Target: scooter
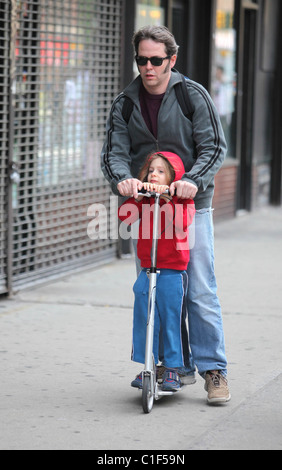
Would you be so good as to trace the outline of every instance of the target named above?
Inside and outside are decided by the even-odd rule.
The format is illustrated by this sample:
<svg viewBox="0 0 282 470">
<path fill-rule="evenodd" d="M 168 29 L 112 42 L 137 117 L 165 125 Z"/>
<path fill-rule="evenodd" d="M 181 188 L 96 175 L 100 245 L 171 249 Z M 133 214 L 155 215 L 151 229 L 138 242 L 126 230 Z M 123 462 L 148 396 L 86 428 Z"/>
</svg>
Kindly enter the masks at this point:
<svg viewBox="0 0 282 470">
<path fill-rule="evenodd" d="M 155 198 L 153 218 L 153 234 L 151 258 L 151 267 L 148 271 L 149 283 L 148 308 L 146 341 L 145 358 L 144 370 L 142 372 L 142 404 L 144 413 L 150 413 L 154 404 L 154 400 L 158 400 L 164 396 L 176 394 L 178 391 L 163 391 L 158 383 L 157 372 L 157 367 L 155 363 L 153 351 L 154 324 L 155 316 L 156 293 L 157 277 L 157 258 L 158 236 L 159 224 L 160 202 L 160 197 L 164 194 L 169 194 L 169 190 L 162 194 L 155 192 L 150 192 L 145 190 L 137 195 L 142 196 Z"/>
</svg>

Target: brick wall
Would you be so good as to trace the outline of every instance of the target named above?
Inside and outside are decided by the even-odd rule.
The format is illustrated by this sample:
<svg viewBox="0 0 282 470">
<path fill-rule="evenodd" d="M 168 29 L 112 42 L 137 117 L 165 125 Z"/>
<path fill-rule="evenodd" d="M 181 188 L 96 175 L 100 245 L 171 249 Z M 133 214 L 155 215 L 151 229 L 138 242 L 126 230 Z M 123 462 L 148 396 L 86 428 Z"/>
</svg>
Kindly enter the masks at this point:
<svg viewBox="0 0 282 470">
<path fill-rule="evenodd" d="M 238 170 L 238 166 L 237 162 L 230 159 L 229 161 L 226 161 L 224 165 L 221 169 L 216 176 L 215 181 L 215 192 L 213 201 L 214 213 L 214 217 L 215 221 L 218 220 L 229 219 L 235 217 L 236 207 L 237 174 Z"/>
</svg>

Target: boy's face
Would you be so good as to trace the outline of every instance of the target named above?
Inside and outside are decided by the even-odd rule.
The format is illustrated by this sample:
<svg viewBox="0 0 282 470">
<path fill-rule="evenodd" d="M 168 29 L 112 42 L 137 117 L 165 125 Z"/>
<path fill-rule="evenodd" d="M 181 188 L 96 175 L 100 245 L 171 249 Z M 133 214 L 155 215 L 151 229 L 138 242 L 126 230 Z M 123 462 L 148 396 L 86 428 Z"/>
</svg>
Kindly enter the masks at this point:
<svg viewBox="0 0 282 470">
<path fill-rule="evenodd" d="M 149 169 L 148 178 L 147 178 L 149 183 L 160 185 L 169 185 L 170 181 L 169 182 L 169 177 L 168 170 L 163 159 L 164 158 L 159 157 L 151 162 L 150 165 Z"/>
<path fill-rule="evenodd" d="M 149 93 L 154 94 L 162 94 L 166 91 L 171 74 L 171 68 L 174 67 L 176 60 L 176 55 L 168 59 L 164 60 L 161 66 L 153 66 L 150 61 L 147 61 L 147 64 L 143 66 L 138 66 L 142 81 L 144 86 Z M 140 41 L 138 49 L 138 56 L 146 57 L 148 58 L 155 57 L 164 58 L 167 56 L 165 46 L 165 44 L 154 41 L 150 39 L 146 40 L 148 39 Z"/>
</svg>

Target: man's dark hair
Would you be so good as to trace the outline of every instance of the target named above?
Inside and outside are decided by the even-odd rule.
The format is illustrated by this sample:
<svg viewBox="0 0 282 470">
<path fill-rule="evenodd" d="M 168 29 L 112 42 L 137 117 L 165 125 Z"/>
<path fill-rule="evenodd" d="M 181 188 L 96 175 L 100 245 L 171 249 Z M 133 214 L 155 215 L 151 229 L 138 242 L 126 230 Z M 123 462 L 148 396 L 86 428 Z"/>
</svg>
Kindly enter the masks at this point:
<svg viewBox="0 0 282 470">
<path fill-rule="evenodd" d="M 145 26 L 135 33 L 133 37 L 133 44 L 136 54 L 138 55 L 139 44 L 142 40 L 146 40 L 150 39 L 156 42 L 165 44 L 166 52 L 167 56 L 177 55 L 179 47 L 177 44 L 173 35 L 165 26 Z"/>
</svg>

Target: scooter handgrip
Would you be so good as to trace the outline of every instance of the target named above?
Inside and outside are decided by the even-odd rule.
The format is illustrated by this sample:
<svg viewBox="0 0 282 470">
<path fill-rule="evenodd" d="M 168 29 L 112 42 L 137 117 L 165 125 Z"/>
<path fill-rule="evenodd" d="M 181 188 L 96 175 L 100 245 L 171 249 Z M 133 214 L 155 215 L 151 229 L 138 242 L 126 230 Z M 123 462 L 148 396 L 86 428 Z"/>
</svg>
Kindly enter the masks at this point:
<svg viewBox="0 0 282 470">
<path fill-rule="evenodd" d="M 139 192 L 139 194 L 147 194 L 148 191 L 144 188 L 143 188 L 137 192 Z"/>
<path fill-rule="evenodd" d="M 150 196 L 148 195 L 154 196 L 156 195 L 156 191 L 148 191 L 144 188 L 142 188 L 142 189 L 138 191 L 138 195 L 145 195 Z M 166 195 L 170 196 L 170 192 L 168 188 L 164 193 L 161 194 L 168 194 Z"/>
</svg>

